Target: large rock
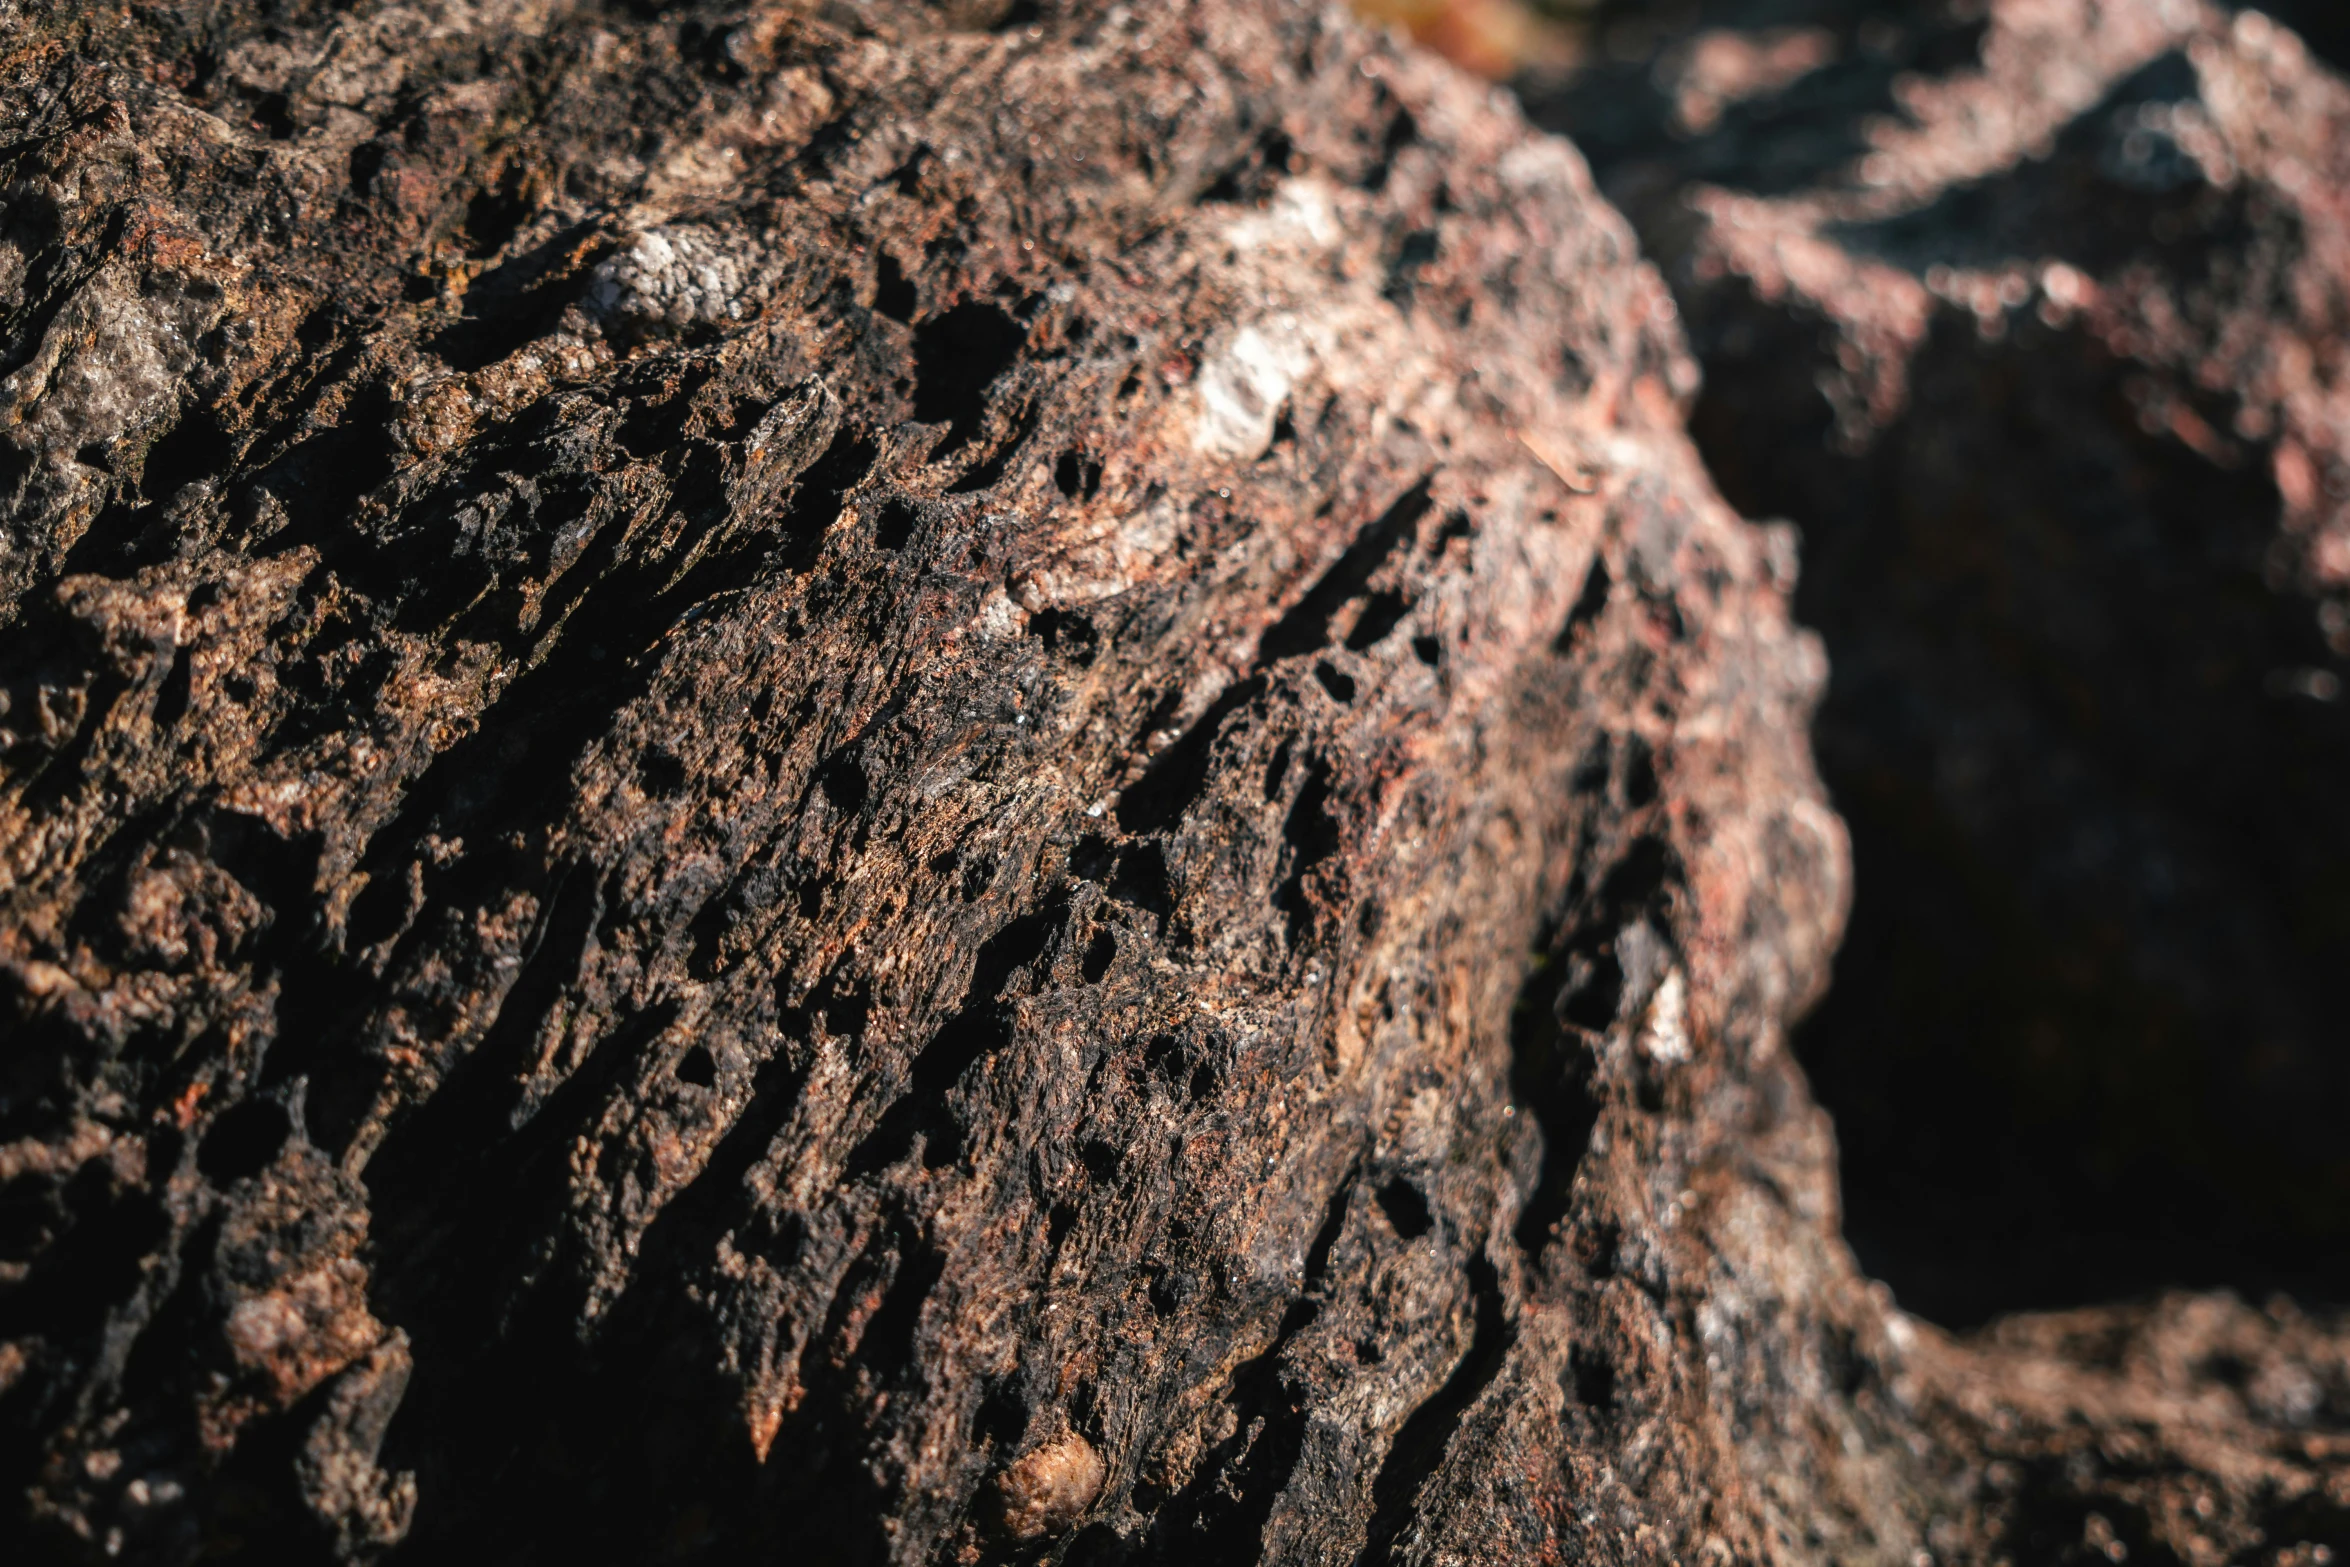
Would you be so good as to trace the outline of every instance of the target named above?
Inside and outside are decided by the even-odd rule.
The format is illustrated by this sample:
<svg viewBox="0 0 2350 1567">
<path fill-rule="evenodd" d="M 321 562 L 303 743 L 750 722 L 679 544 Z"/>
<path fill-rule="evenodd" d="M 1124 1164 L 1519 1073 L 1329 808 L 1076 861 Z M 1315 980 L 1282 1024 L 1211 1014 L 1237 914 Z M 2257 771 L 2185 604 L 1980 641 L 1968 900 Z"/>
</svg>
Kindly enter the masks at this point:
<svg viewBox="0 0 2350 1567">
<path fill-rule="evenodd" d="M 1079 1538 L 1078 1555 L 1175 1560 L 1536 1553 L 1584 1531 L 1679 1551 L 1766 1537 L 1739 1454 L 1800 1440 L 1831 1470 L 1864 1441 L 1842 1402 L 1790 1403 L 1830 1325 L 1865 1358 L 1879 1322 L 1834 1238 L 1828 1141 L 1781 1048 L 1783 1018 L 1818 986 L 1843 907 L 1843 845 L 1801 743 L 1821 659 L 1785 616 L 1789 554 L 1714 498 L 1679 427 L 1690 375 L 1663 290 L 1571 154 L 1479 88 L 1303 6 L 1206 3 L 1008 22 L 912 7 L 628 17 L 521 6 L 348 15 L 24 13 L 9 60 L 7 816 L 8 1472 L 44 1538 L 172 1561 L 229 1549 L 671 1559 L 790 1539 L 827 1560 L 978 1560 Z"/>
<path fill-rule="evenodd" d="M 1839 1243 L 1830 1135 L 1785 1047 L 1786 1022 L 1820 988 L 1845 904 L 1845 848 L 1802 743 L 1822 659 L 1787 618 L 1793 537 L 1745 525 L 1710 490 L 1679 422 L 1693 380 L 1663 290 L 1572 154 L 1480 88 L 1299 3 L 1155 6 L 395 7 L 10 8 L 1 70 L 7 522 L 0 845 L 8 1073 L 0 1090 L 0 1452 L 11 1560 L 1069 1562 L 1880 1561 L 2096 1548 L 2310 1551 L 2339 1534 L 2347 1387 L 2324 1327 L 2205 1303 L 1961 1347 L 1893 1312 Z"/>
<path fill-rule="evenodd" d="M 1855 835 L 1857 904 L 1833 994 L 1798 1044 L 1843 1132 L 1855 1244 L 1909 1301 L 1946 1320 L 2185 1282 L 2350 1294 L 2350 1020 L 2334 993 L 2350 940 L 2350 700 L 2350 391 L 2341 354 L 2350 286 L 2350 90 L 2280 25 L 2187 0 L 2004 0 L 1988 5 L 1718 2 L 1677 12 L 1678 33 L 1614 34 L 1625 56 L 1547 99 L 1541 117 L 1576 131 L 1666 267 L 1708 379 L 1692 429 L 1725 493 L 1750 515 L 1794 518 L 1806 541 L 1799 618 L 1823 631 L 1835 671 L 1816 728 L 1822 770 Z"/>
</svg>

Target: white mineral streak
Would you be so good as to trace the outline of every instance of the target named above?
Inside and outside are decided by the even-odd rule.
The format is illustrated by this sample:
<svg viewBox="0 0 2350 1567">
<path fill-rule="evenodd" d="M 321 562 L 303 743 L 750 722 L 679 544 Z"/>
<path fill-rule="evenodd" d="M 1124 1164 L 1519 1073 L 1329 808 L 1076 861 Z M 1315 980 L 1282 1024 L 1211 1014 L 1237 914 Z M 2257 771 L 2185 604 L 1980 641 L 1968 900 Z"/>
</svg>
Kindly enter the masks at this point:
<svg viewBox="0 0 2350 1567">
<path fill-rule="evenodd" d="M 1686 985 L 1682 971 L 1676 966 L 1666 974 L 1649 1006 L 1640 1040 L 1641 1046 L 1651 1058 L 1661 1063 L 1678 1064 L 1690 1060 L 1691 1052 L 1686 1013 L 1687 1003 Z"/>
<path fill-rule="evenodd" d="M 1231 222 L 1228 232 L 1232 245 L 1243 251 L 1254 251 L 1263 246 L 1301 245 L 1312 250 L 1334 251 L 1347 236 L 1337 213 L 1331 188 L 1324 182 L 1303 177 L 1283 181 L 1262 213 L 1248 212 Z"/>
<path fill-rule="evenodd" d="M 982 602 L 974 623 L 980 635 L 990 640 L 1001 641 L 1015 638 L 1022 634 L 1026 624 L 1026 615 L 1000 587 L 990 591 Z"/>
<path fill-rule="evenodd" d="M 753 259 L 698 225 L 678 225 L 647 231 L 629 248 L 597 267 L 584 302 L 589 313 L 601 319 L 676 329 L 737 320 L 749 313 L 756 271 Z"/>
<path fill-rule="evenodd" d="M 1330 323 L 1279 313 L 1242 326 L 1203 366 L 1194 384 L 1198 407 L 1192 432 L 1194 449 L 1213 460 L 1252 461 L 1270 448 L 1281 408 L 1299 382 L 1330 358 L 1337 334 Z M 1337 213 L 1333 190 L 1323 181 L 1301 178 L 1284 181 L 1263 213 L 1250 213 L 1228 224 L 1224 238 L 1244 270 L 1277 269 L 1296 256 L 1327 256 L 1345 242 L 1347 231 Z"/>
<path fill-rule="evenodd" d="M 1242 327 L 1225 347 L 1203 367 L 1195 383 L 1200 406 L 1194 429 L 1194 448 L 1206 456 L 1235 461 L 1250 461 L 1263 454 L 1273 442 L 1277 416 L 1297 381 L 1311 366 L 1314 358 L 1295 322 L 1283 318 Z"/>
<path fill-rule="evenodd" d="M 1201 458 L 1202 477 L 1261 456 L 1271 445 L 1283 404 L 1315 407 L 1326 395 L 1376 385 L 1375 402 L 1397 411 L 1431 392 L 1437 368 L 1415 344 L 1404 316 L 1380 296 L 1375 278 L 1362 270 L 1341 268 L 1341 253 L 1357 231 L 1341 217 L 1342 193 L 1321 178 L 1306 176 L 1286 180 L 1263 209 L 1214 221 L 1204 238 L 1228 258 L 1223 268 L 1240 294 L 1281 304 L 1238 326 L 1211 351 L 1178 409 L 1170 436 Z M 1122 592 L 1147 575 L 1186 523 L 1181 500 L 1168 496 L 1146 507 L 1072 520 L 1066 552 L 1022 576 L 1014 595 L 1029 611 L 1091 602 Z M 1299 278 L 1315 278 L 1318 287 L 1300 297 Z"/>
<path fill-rule="evenodd" d="M 64 462 L 91 446 L 104 446 L 155 424 L 175 409 L 181 378 L 196 359 L 193 342 L 218 319 L 222 307 L 217 295 L 201 298 L 142 291 L 123 269 L 110 267 L 61 310 L 29 361 L 0 382 L 0 431 L 22 448 Z"/>
</svg>

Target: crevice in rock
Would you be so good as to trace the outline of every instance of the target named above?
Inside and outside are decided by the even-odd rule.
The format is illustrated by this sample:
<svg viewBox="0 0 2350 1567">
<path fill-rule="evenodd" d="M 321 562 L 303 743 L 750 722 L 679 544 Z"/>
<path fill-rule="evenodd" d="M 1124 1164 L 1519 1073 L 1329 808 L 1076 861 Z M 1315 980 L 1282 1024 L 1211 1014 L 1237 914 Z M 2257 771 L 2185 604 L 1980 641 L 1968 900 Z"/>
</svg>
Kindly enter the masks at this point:
<svg viewBox="0 0 2350 1567">
<path fill-rule="evenodd" d="M 1468 1349 L 1436 1393 L 1413 1411 L 1398 1431 L 1373 1484 L 1373 1517 L 1368 1544 L 1357 1558 L 1357 1567 L 1389 1567 L 1410 1524 L 1416 1502 L 1426 1484 L 1442 1467 L 1448 1449 L 1468 1410 L 1493 1382 L 1506 1361 L 1513 1334 L 1495 1267 L 1481 1252 L 1470 1256 L 1467 1265 L 1474 1324 Z"/>
<path fill-rule="evenodd" d="M 1430 475 L 1419 480 L 1367 526 L 1304 595 L 1265 632 L 1259 642 L 1256 666 L 1260 669 L 1286 658 L 1318 650 L 1330 644 L 1330 623 L 1344 605 L 1363 594 L 1373 576 L 1398 547 L 1409 542 L 1419 522 L 1433 507 L 1430 491 L 1435 477 Z"/>
<path fill-rule="evenodd" d="M 1282 1359 L 1291 1342 L 1317 1319 L 1323 1308 L 1321 1292 L 1361 1178 L 1360 1168 L 1350 1167 L 1332 1195 L 1308 1251 L 1300 1285 L 1267 1349 L 1234 1371 L 1228 1401 L 1234 1414 L 1235 1434 L 1204 1456 L 1192 1480 L 1157 1512 L 1142 1560 L 1170 1564 L 1198 1561 L 1255 1561 L 1261 1553 L 1264 1528 L 1299 1459 L 1306 1412 L 1301 1390 L 1292 1386 Z"/>
</svg>

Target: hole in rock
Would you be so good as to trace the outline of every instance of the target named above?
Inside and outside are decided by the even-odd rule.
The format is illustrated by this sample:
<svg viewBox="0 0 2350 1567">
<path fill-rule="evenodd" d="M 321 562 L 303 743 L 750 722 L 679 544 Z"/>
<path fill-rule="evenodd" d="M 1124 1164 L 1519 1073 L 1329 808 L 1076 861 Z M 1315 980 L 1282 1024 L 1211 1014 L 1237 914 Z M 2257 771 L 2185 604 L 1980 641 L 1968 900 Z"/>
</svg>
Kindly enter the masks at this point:
<svg viewBox="0 0 2350 1567">
<path fill-rule="evenodd" d="M 1031 618 L 1029 630 L 1040 638 L 1048 652 L 1067 657 L 1080 667 L 1089 667 L 1100 648 L 1100 636 L 1090 619 L 1080 613 L 1047 608 Z"/>
<path fill-rule="evenodd" d="M 1000 1448 L 1010 1448 L 1019 1442 L 1026 1432 L 1030 1417 L 1028 1405 L 1016 1386 L 1008 1383 L 991 1390 L 981 1401 L 973 1419 L 973 1436 L 977 1441 Z M 1056 1218 L 1066 1210 L 1055 1209 Z"/>
<path fill-rule="evenodd" d="M 1410 600 L 1395 592 L 1380 592 L 1370 596 L 1344 644 L 1349 651 L 1361 652 L 1375 646 L 1391 634 L 1410 608 Z"/>
<path fill-rule="evenodd" d="M 836 760 L 824 769 L 821 775 L 821 786 L 826 796 L 843 816 L 853 816 L 863 807 L 869 791 L 869 783 L 865 771 L 854 758 L 845 756 Z"/>
<path fill-rule="evenodd" d="M 877 264 L 874 310 L 899 322 L 910 322 L 917 307 L 917 296 L 914 284 L 906 278 L 894 257 L 884 251 Z"/>
<path fill-rule="evenodd" d="M 1398 1178 L 1389 1181 L 1377 1190 L 1376 1200 L 1390 1224 L 1402 1239 L 1411 1240 L 1427 1233 L 1433 1222 L 1429 1204 L 1419 1189 L 1406 1179 Z"/>
<path fill-rule="evenodd" d="M 1116 939 L 1110 931 L 1102 930 L 1093 935 L 1082 961 L 1081 970 L 1087 983 L 1098 983 L 1107 972 L 1116 957 Z"/>
<path fill-rule="evenodd" d="M 1286 781 L 1293 751 L 1293 739 L 1285 736 L 1278 744 L 1268 764 L 1264 784 L 1264 798 L 1269 803 L 1277 799 Z"/>
<path fill-rule="evenodd" d="M 284 92 L 264 94 L 254 104 L 250 117 L 252 126 L 274 140 L 289 140 L 296 134 L 299 128 L 293 113 L 290 100 Z"/>
<path fill-rule="evenodd" d="M 1333 699 L 1343 704 L 1350 704 L 1357 693 L 1357 684 L 1352 677 L 1329 663 L 1318 663 L 1315 668 L 1314 673 L 1317 680 Z"/>
<path fill-rule="evenodd" d="M 1290 849 L 1290 874 L 1275 891 L 1274 902 L 1287 916 L 1289 941 L 1294 948 L 1312 919 L 1314 904 L 1306 889 L 1307 878 L 1314 868 L 1337 855 L 1343 845 L 1342 826 L 1330 809 L 1332 774 L 1327 764 L 1317 759 L 1309 766 L 1304 782 L 1284 822 L 1284 838 Z"/>
<path fill-rule="evenodd" d="M 1163 850 L 1157 843 L 1145 843 L 1129 849 L 1120 857 L 1115 875 L 1108 890 L 1111 897 L 1164 919 L 1173 912 L 1174 901 Z"/>
<path fill-rule="evenodd" d="M 826 1033 L 838 1038 L 858 1038 L 864 1034 L 871 1009 L 871 997 L 867 990 L 855 983 L 836 989 L 829 983 L 817 996 L 817 1008 L 823 1018 Z"/>
<path fill-rule="evenodd" d="M 292 1131 L 286 1108 L 274 1100 L 249 1100 L 225 1111 L 207 1132 L 198 1150 L 198 1167 L 209 1180 L 224 1185 L 259 1173 L 275 1159 Z"/>
<path fill-rule="evenodd" d="M 1612 1409 L 1615 1401 L 1616 1372 L 1612 1361 L 1596 1350 L 1579 1347 L 1570 1353 L 1570 1364 L 1577 1402 L 1586 1407 L 1603 1413 Z"/>
<path fill-rule="evenodd" d="M 232 454 L 232 441 L 222 426 L 217 410 L 201 406 L 188 412 L 177 425 L 149 448 L 142 468 L 141 491 L 151 501 L 169 501 L 180 489 L 219 470 Z"/>
<path fill-rule="evenodd" d="M 523 186 L 523 170 L 519 164 L 510 166 L 497 183 L 475 194 L 467 204 L 464 230 L 468 240 L 467 253 L 473 259 L 487 259 L 502 251 L 529 217 L 532 209 Z"/>
<path fill-rule="evenodd" d="M 1415 1511 L 1413 1504 L 1440 1469 L 1446 1449 L 1469 1409 L 1500 1374 L 1514 1338 L 1493 1264 L 1480 1254 L 1471 1257 L 1467 1270 L 1474 1308 L 1474 1329 L 1467 1351 L 1440 1389 L 1406 1419 L 1374 1481 L 1370 1541 L 1360 1561 L 1385 1567 L 1399 1559 L 1398 1540 Z"/>
<path fill-rule="evenodd" d="M 919 514 L 912 503 L 902 497 L 891 497 L 882 504 L 875 518 L 873 536 L 875 545 L 882 549 L 894 551 L 902 548 L 908 541 L 919 519 Z"/>
<path fill-rule="evenodd" d="M 1104 470 L 1101 462 L 1073 450 L 1064 453 L 1057 462 L 1054 474 L 1055 486 L 1065 497 L 1091 499 L 1098 493 Z"/>
<path fill-rule="evenodd" d="M 997 304 L 967 301 L 922 324 L 916 331 L 915 352 L 918 379 L 915 396 L 915 418 L 922 423 L 949 422 L 952 430 L 932 456 L 943 457 L 965 445 L 975 433 L 986 408 L 986 394 L 993 383 L 1012 365 L 1026 340 L 1028 330 Z"/>
<path fill-rule="evenodd" d="M 1116 862 L 1116 852 L 1104 838 L 1097 834 L 1085 834 L 1070 852 L 1069 871 L 1084 880 L 1100 883 L 1106 882 L 1113 870 Z"/>
<path fill-rule="evenodd" d="M 1383 290 L 1384 297 L 1399 307 L 1408 309 L 1413 302 L 1418 275 L 1438 258 L 1440 251 L 1440 237 L 1434 230 L 1417 230 L 1407 235 L 1390 265 L 1388 279 Z"/>
<path fill-rule="evenodd" d="M 1643 737 L 1635 734 L 1627 737 L 1625 748 L 1624 796 L 1627 804 L 1636 809 L 1653 804 L 1660 794 L 1660 785 L 1655 766 L 1653 749 Z"/>
<path fill-rule="evenodd" d="M 664 748 L 655 747 L 647 750 L 639 760 L 638 775 L 640 783 L 647 794 L 657 798 L 672 797 L 684 789 L 687 777 L 685 763 Z"/>
<path fill-rule="evenodd" d="M 1267 129 L 1243 156 L 1225 169 L 1200 196 L 1203 203 L 1247 204 L 1263 201 L 1291 168 L 1295 148 L 1286 134 L 1277 129 Z"/>
<path fill-rule="evenodd" d="M 1260 665 L 1323 647 L 1328 644 L 1331 620 L 1348 601 L 1363 592 L 1372 576 L 1397 548 L 1412 537 L 1419 522 L 1433 506 L 1430 496 L 1433 474 L 1411 487 L 1358 535 L 1325 574 L 1261 637 L 1257 659 Z"/>
<path fill-rule="evenodd" d="M 1564 653 L 1575 651 L 1605 608 L 1612 588 L 1612 579 L 1603 559 L 1595 555 L 1587 571 L 1584 583 L 1577 600 L 1554 644 L 1557 651 Z"/>
</svg>

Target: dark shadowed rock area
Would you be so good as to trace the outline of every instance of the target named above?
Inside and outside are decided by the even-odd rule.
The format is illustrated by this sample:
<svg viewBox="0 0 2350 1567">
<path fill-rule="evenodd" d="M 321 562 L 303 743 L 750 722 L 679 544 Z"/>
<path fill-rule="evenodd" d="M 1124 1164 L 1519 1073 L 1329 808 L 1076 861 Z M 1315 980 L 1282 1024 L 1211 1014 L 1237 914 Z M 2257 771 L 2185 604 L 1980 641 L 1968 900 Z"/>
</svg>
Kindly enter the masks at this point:
<svg viewBox="0 0 2350 1567">
<path fill-rule="evenodd" d="M 2350 90 L 2285 27 L 2190 0 L 2035 0 L 1865 5 L 1728 1 L 1617 16 L 1617 58 L 1538 96 L 1538 118 L 1577 134 L 1671 279 L 1707 378 L 1691 427 L 1723 492 L 1748 515 L 1793 518 L 1805 540 L 1798 618 L 1823 632 L 1834 673 L 1815 729 L 1821 770 L 1855 837 L 1856 907 L 1832 994 L 1797 1043 L 1842 1136 L 1851 1234 L 1864 1263 L 1939 1321 L 2181 1284 L 2350 1297 L 2350 1019 L 2336 995 L 2350 940 L 2350 697 L 2350 384 L 2343 355 L 2350 299 Z M 2297 13 L 2338 51 L 2350 11 L 2313 4 Z"/>
<path fill-rule="evenodd" d="M 1827 666 L 1789 617 L 1796 539 L 1721 502 L 1682 427 L 1696 383 L 1667 292 L 1573 154 L 1490 90 L 1289 0 L 1113 5 L 20 4 L 0 3 L 0 1369 L 0 1539 L 11 1561 L 1121 1563 L 2238 1561 L 2316 1567 L 2350 1545 L 2350 1337 L 2330 1321 L 2208 1297 L 2013 1323 L 1963 1344 L 1896 1311 L 1840 1241 L 1833 1140 L 1786 1042 L 1826 979 L 1850 876 L 1804 737 Z"/>
</svg>

